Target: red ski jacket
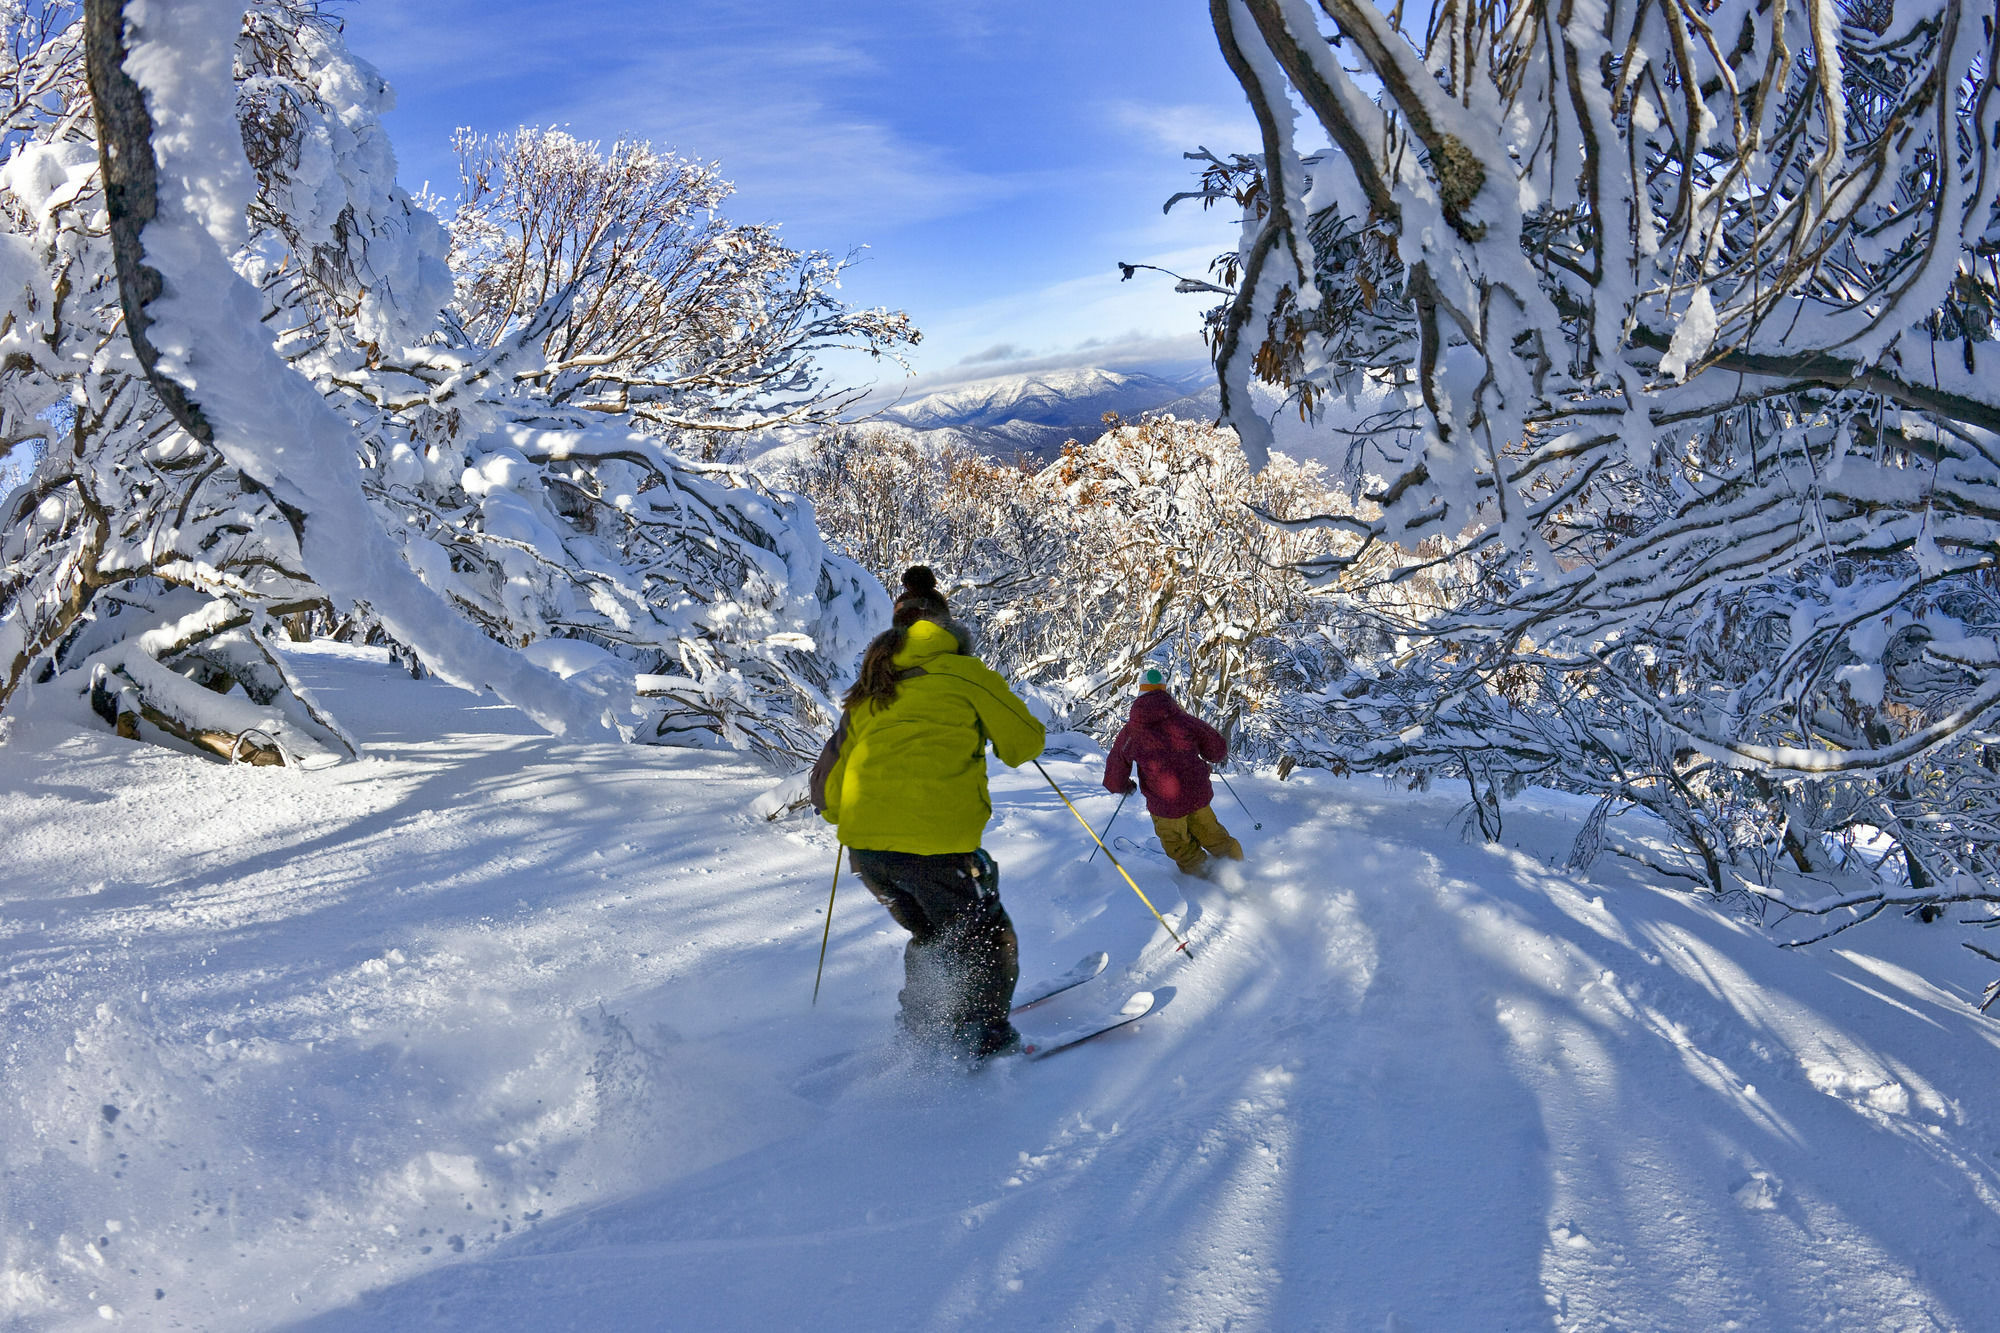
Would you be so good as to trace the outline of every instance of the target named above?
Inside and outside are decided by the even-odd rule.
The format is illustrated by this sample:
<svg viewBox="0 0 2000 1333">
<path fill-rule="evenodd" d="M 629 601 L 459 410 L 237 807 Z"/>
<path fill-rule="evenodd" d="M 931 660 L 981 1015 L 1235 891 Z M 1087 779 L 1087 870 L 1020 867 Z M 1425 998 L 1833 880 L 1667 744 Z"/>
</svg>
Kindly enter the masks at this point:
<svg viewBox="0 0 2000 1333">
<path fill-rule="evenodd" d="M 1217 730 L 1186 712 L 1165 690 L 1158 690 L 1139 695 L 1107 758 L 1104 786 L 1114 793 L 1126 794 L 1135 789 L 1130 774 L 1135 763 L 1149 813 L 1158 818 L 1182 818 L 1214 802 L 1208 764 L 1222 762 L 1227 756 L 1226 742 Z"/>
</svg>

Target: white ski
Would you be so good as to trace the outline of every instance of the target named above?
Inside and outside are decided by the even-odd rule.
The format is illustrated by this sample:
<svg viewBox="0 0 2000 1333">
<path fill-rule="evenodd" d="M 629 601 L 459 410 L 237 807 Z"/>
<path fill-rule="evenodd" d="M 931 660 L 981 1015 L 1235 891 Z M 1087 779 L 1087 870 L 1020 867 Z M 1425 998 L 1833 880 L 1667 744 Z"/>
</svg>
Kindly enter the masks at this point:
<svg viewBox="0 0 2000 1333">
<path fill-rule="evenodd" d="M 1082 1024 L 1046 1037 L 1026 1040 L 1021 1053 L 1031 1059 L 1043 1058 L 1135 1021 L 1150 1012 L 1154 1004 L 1154 995 L 1150 992 L 1138 992 L 1133 995 L 1116 1015 Z"/>
<path fill-rule="evenodd" d="M 1104 970 L 1108 963 L 1108 953 L 1097 952 L 1086 956 L 1068 971 L 1056 977 L 1046 979 L 1017 991 L 1011 1013 L 1017 1014 L 1056 995 L 1092 980 Z"/>
</svg>

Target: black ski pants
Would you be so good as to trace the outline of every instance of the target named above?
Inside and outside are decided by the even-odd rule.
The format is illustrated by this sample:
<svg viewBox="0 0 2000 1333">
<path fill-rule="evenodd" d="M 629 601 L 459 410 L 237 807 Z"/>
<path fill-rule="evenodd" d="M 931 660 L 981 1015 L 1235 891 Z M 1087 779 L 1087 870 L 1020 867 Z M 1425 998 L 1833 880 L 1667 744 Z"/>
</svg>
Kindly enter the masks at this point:
<svg viewBox="0 0 2000 1333">
<path fill-rule="evenodd" d="M 1014 1034 L 1008 1016 L 1018 976 L 1018 939 L 999 898 L 997 865 L 984 850 L 961 854 L 926 855 L 887 851 L 850 849 L 850 866 L 910 937 L 905 953 L 905 983 L 900 995 L 900 1022 L 912 1035 L 931 1044 L 961 1049 L 980 1059 L 1005 1046 Z"/>
</svg>

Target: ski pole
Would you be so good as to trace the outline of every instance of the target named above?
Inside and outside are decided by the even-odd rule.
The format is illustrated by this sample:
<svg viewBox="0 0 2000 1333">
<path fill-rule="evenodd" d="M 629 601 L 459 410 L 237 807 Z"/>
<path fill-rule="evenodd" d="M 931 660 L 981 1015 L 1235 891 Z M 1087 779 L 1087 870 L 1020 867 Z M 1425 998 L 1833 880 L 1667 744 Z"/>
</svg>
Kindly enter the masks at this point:
<svg viewBox="0 0 2000 1333">
<path fill-rule="evenodd" d="M 1228 778 L 1217 770 L 1214 775 L 1222 780 L 1225 787 L 1243 810 L 1246 816 L 1253 819 L 1253 828 L 1260 831 L 1263 825 L 1255 819 L 1227 779 Z"/>
<path fill-rule="evenodd" d="M 1188 945 L 1158 911 L 1119 861 L 1114 853 L 1104 844 L 1095 831 L 1037 759 L 1031 761 L 1063 802 L 1091 836 L 1144 904 L 1177 943 L 1177 951 L 1186 953 L 1192 958 Z"/>
<path fill-rule="evenodd" d="M 1097 842 L 1086 862 L 1088 864 L 1093 861 L 1099 847 L 1103 846 L 1103 837 L 1108 836 L 1109 830 L 1122 810 L 1123 805 L 1131 793 L 1129 791 L 1121 794 L 1121 800 L 1101 832 L 1095 836 Z"/>
<path fill-rule="evenodd" d="M 817 995 L 820 987 L 830 931 L 831 919 L 841 866 L 840 848 L 836 848 L 836 864 L 826 912 L 826 919 L 818 965 L 816 972 L 812 1004 L 816 1007 Z"/>
</svg>

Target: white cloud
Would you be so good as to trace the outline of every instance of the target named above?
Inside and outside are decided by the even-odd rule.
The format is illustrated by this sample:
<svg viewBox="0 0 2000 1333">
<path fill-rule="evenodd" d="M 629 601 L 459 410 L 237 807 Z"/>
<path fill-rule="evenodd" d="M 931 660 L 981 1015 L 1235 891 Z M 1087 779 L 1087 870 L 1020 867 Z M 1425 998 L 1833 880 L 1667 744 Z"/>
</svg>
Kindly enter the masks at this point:
<svg viewBox="0 0 2000 1333">
<path fill-rule="evenodd" d="M 1017 361 L 1034 355 L 1032 350 L 1013 343 L 998 343 L 961 358 L 957 364 L 963 366 L 987 365 L 992 363 Z"/>
<path fill-rule="evenodd" d="M 829 358 L 826 365 L 842 383 L 874 384 L 873 402 L 904 398 L 993 376 L 1078 367 L 1124 368 L 1173 364 L 1196 365 L 1208 358 L 1200 333 L 1202 314 L 1217 298 L 1178 294 L 1164 274 L 1143 272 L 1130 281 L 1122 281 L 1114 264 L 1104 269 L 1010 292 L 948 311 L 925 327 L 925 342 L 910 359 L 917 373 L 907 377 L 859 357 Z M 1133 258 L 1183 272 L 1202 272 L 1212 250 L 1202 247 L 1141 254 Z"/>
<path fill-rule="evenodd" d="M 900 226 L 943 218 L 1026 187 L 1026 179 L 963 165 L 954 152 L 920 141 L 899 127 L 840 105 L 842 85 L 893 77 L 858 42 L 802 33 L 787 25 L 707 19 L 699 11 L 657 24 L 633 24 L 609 9 L 572 8 L 538 40 L 524 40 L 519 30 L 481 18 L 477 0 L 428 0 L 422 11 L 374 7 L 349 19 L 350 37 L 363 59 L 376 51 L 405 83 L 421 78 L 429 98 L 461 89 L 476 130 L 501 133 L 521 124 L 561 126 L 586 139 L 636 138 L 703 160 L 717 161 L 740 189 L 737 215 L 783 223 L 810 218 L 813 234 L 795 242 L 832 248 L 876 230 L 885 218 Z M 504 69 L 509 86 L 506 123 L 481 123 L 477 114 L 487 85 Z"/>
<path fill-rule="evenodd" d="M 809 216 L 818 231 L 848 229 L 863 232 L 889 218 L 898 226 L 942 218 L 1024 187 L 1003 177 L 962 168 L 945 153 L 907 138 L 891 126 L 857 117 L 844 117 L 810 94 L 784 98 L 761 97 L 741 103 L 662 98 L 657 87 L 608 87 L 600 83 L 588 99 L 562 109 L 574 123 L 619 124 L 629 135 L 722 164 L 724 175 L 737 182 L 751 206 L 744 211 L 782 223 Z M 814 236 L 807 243 L 828 244 L 829 237 Z"/>
<path fill-rule="evenodd" d="M 1152 141 L 1153 146 L 1178 153 L 1206 147 L 1220 155 L 1256 151 L 1259 144 L 1259 132 L 1247 105 L 1230 107 L 1201 104 L 1159 104 L 1120 99 L 1103 103 L 1104 111 L 1113 125 Z"/>
<path fill-rule="evenodd" d="M 1141 272 L 1129 281 L 1122 280 L 1115 262 L 1106 262 L 1101 267 L 1048 283 L 1013 290 L 953 310 L 925 330 L 926 341 L 953 359 L 1002 341 L 1026 347 L 1076 346 L 1091 338 L 1108 339 L 1133 329 L 1146 330 L 1148 336 L 1170 336 L 1198 329 L 1201 313 L 1216 299 L 1175 293 L 1171 280 L 1158 273 Z M 1145 251 L 1120 258 L 1185 273 L 1203 273 L 1214 247 L 1202 246 L 1166 251 Z M 1052 338 L 1051 328 L 1062 331 Z"/>
</svg>

